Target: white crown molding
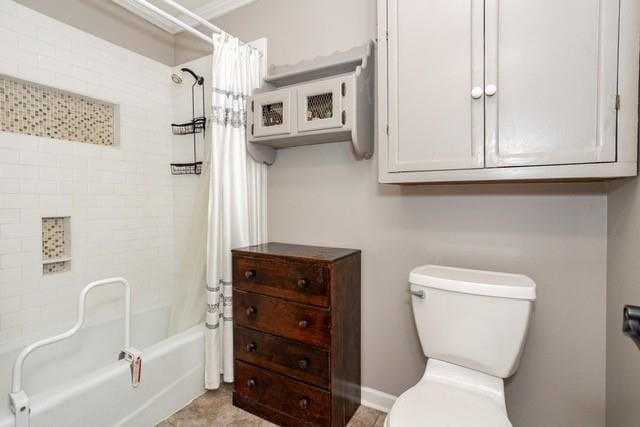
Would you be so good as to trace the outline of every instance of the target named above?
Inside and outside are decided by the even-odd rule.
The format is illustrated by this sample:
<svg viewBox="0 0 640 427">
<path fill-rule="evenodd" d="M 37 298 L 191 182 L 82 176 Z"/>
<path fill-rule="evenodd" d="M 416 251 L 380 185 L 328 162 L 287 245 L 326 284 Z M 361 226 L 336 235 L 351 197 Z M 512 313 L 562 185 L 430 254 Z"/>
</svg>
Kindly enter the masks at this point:
<svg viewBox="0 0 640 427">
<path fill-rule="evenodd" d="M 165 31 L 171 34 L 177 34 L 184 30 L 170 21 L 154 13 L 138 3 L 132 0 L 111 0 L 115 3 L 123 7 L 141 17 Z M 214 19 L 255 1 L 256 0 L 213 0 L 191 11 L 207 20 Z M 197 21 L 184 15 L 181 15 L 176 18 L 191 26 L 197 26 Z"/>
<path fill-rule="evenodd" d="M 170 21 L 164 18 L 157 15 L 153 12 L 142 6 L 138 3 L 134 1 L 130 0 L 111 0 L 115 3 L 119 5 L 133 13 L 143 18 L 149 22 L 157 26 L 163 30 L 172 34 L 175 34 L 175 28 L 178 27 Z"/>
<path fill-rule="evenodd" d="M 193 12 L 207 20 L 211 20 L 224 15 L 234 10 L 254 2 L 256 0 L 214 0 L 194 10 Z M 196 21 L 189 17 L 183 15 L 178 18 L 181 20 L 191 26 L 196 25 Z M 184 30 L 178 27 L 178 33 Z"/>
</svg>

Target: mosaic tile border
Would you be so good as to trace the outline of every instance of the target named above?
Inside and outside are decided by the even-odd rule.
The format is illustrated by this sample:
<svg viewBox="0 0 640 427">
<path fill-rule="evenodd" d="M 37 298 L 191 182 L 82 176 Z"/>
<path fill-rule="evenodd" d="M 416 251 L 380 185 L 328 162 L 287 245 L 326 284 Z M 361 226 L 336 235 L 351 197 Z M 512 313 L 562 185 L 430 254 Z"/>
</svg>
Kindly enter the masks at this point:
<svg viewBox="0 0 640 427">
<path fill-rule="evenodd" d="M 118 105 L 43 85 L 0 74 L 0 131 L 106 146 L 117 146 L 119 142 L 119 110 Z"/>
</svg>

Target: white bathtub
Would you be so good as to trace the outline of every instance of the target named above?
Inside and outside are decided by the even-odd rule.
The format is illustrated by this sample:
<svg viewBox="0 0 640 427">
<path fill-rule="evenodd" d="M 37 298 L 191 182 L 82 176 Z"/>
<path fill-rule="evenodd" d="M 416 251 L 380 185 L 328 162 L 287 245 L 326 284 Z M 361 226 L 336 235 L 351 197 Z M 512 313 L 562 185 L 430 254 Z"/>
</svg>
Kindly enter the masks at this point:
<svg viewBox="0 0 640 427">
<path fill-rule="evenodd" d="M 23 372 L 23 386 L 31 401 L 31 427 L 49 427 L 152 426 L 178 410 L 203 393 L 204 363 L 204 325 L 198 325 L 179 334 L 167 338 L 169 307 L 163 307 L 133 315 L 131 344 L 142 351 L 143 363 L 141 384 L 136 388 L 132 388 L 129 364 L 117 359 L 123 340 L 123 320 L 116 320 L 87 327 L 68 340 L 37 350 L 27 358 Z M 11 367 L 20 349 L 0 354 L 0 427 L 14 426 L 14 417 L 8 406 Z"/>
</svg>

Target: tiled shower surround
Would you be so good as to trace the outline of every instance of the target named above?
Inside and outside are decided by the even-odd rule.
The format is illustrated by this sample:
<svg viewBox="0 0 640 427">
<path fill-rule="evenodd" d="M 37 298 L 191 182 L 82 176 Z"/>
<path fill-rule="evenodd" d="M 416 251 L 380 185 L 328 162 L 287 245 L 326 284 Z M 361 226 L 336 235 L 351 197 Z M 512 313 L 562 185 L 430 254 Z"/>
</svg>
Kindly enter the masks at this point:
<svg viewBox="0 0 640 427">
<path fill-rule="evenodd" d="M 0 352 L 34 338 L 62 330 L 74 322 L 77 310 L 77 298 L 81 289 L 91 281 L 116 276 L 124 276 L 131 282 L 133 310 L 169 303 L 174 279 L 174 200 L 169 165 L 172 160 L 172 142 L 169 124 L 172 120 L 170 67 L 111 44 L 7 0 L 0 2 L 0 74 L 118 105 L 119 112 L 119 142 L 115 145 L 88 144 L 50 137 L 0 132 Z M 70 244 L 72 260 L 69 271 L 43 275 L 42 218 L 69 217 L 73 219 Z M 121 289 L 98 289 L 89 297 L 87 310 L 88 320 L 120 316 L 123 302 Z M 101 132 L 99 124 L 89 121 L 86 125 L 90 137 Z"/>
<path fill-rule="evenodd" d="M 17 133 L 101 145 L 115 145 L 116 106 L 47 87 L 6 77 L 0 75 L 0 131 Z"/>
</svg>

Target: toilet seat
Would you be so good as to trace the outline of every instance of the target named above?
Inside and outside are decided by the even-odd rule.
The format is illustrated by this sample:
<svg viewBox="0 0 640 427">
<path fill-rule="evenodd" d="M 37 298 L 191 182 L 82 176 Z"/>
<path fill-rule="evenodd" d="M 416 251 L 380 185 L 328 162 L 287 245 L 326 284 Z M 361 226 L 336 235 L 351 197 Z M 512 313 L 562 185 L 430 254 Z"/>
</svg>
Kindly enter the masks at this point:
<svg viewBox="0 0 640 427">
<path fill-rule="evenodd" d="M 428 370 L 426 375 L 419 383 L 402 394 L 395 402 L 387 418 L 386 427 L 513 427 L 507 416 L 503 395 L 490 387 L 472 386 L 466 381 L 460 382 L 460 377 L 450 376 L 451 366 L 447 367 L 445 363 L 437 361 L 445 375 L 436 375 Z M 430 361 L 432 367 L 436 361 Z M 465 369 L 456 367 L 455 370 Z"/>
</svg>

